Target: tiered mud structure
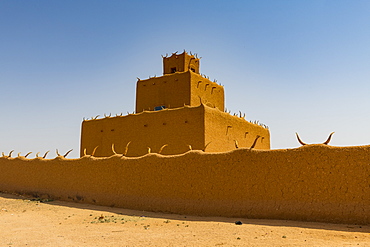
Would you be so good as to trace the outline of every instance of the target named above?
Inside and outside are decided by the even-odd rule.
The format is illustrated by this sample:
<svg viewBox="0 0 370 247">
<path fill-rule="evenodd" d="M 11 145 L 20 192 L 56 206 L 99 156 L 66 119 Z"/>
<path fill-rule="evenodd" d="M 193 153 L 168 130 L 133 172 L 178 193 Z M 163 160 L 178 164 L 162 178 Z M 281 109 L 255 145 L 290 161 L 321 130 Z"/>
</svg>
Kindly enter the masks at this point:
<svg viewBox="0 0 370 247">
<path fill-rule="evenodd" d="M 180 154 L 192 150 L 202 150 L 208 152 L 223 152 L 233 150 L 237 147 L 251 147 L 257 149 L 270 149 L 270 136 L 269 131 L 266 127 L 246 121 L 242 115 L 231 115 L 225 111 L 224 100 L 224 87 L 199 74 L 200 60 L 194 55 L 189 54 L 184 51 L 182 54 L 173 53 L 171 57 L 163 57 L 163 76 L 137 81 L 136 98 L 136 113 L 123 116 L 108 117 L 84 121 L 82 125 L 81 150 L 81 155 L 94 153 L 95 157 L 106 157 L 118 152 L 130 157 L 144 155 L 150 152 L 165 154 Z"/>
<path fill-rule="evenodd" d="M 302 147 L 290 149 L 269 150 L 269 133 L 267 128 L 249 123 L 240 116 L 232 116 L 224 112 L 223 88 L 199 75 L 199 60 L 191 55 L 185 53 L 164 58 L 164 76 L 138 81 L 136 114 L 83 121 L 81 159 L 67 159 L 68 152 L 62 155 L 58 152 L 56 158 L 46 159 L 47 153 L 30 159 L 30 153 L 12 158 L 12 151 L 0 157 L 0 191 L 64 200 L 134 209 L 206 216 L 242 217 L 366 224 L 370 224 L 370 145 L 351 147 L 333 147 L 328 145 L 332 135 L 322 144 L 307 144 L 300 140 Z"/>
</svg>

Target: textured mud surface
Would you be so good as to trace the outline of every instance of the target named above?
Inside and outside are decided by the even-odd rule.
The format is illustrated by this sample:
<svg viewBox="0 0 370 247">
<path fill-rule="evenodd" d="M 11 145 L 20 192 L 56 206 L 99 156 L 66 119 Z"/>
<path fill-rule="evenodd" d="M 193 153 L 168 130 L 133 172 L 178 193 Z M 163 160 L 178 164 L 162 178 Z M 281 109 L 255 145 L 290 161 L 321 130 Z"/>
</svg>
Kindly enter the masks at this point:
<svg viewBox="0 0 370 247">
<path fill-rule="evenodd" d="M 370 246 L 370 226 L 359 225 L 314 223 L 276 220 L 257 220 L 241 218 L 231 218 L 197 217 L 180 215 L 153 213 L 116 208 L 96 206 L 67 202 L 44 200 L 37 198 L 28 198 L 5 194 L 0 194 L 0 229 L 1 233 L 0 246 Z"/>
</svg>

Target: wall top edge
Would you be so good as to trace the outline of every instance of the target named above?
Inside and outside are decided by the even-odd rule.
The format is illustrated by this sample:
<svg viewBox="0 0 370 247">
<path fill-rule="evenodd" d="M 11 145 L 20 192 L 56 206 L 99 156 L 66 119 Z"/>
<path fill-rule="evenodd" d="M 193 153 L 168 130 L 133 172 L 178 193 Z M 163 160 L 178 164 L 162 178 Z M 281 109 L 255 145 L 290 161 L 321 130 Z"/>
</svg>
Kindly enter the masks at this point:
<svg viewBox="0 0 370 247">
<path fill-rule="evenodd" d="M 259 149 L 239 148 L 231 151 L 225 152 L 205 152 L 198 150 L 191 150 L 187 152 L 182 154 L 172 155 L 166 155 L 155 153 L 149 153 L 142 156 L 136 157 L 126 157 L 121 154 L 117 154 L 107 157 L 95 157 L 90 155 L 86 155 L 80 158 L 73 158 L 69 159 L 62 156 L 58 156 L 53 159 L 48 159 L 40 157 L 34 158 L 27 158 L 23 156 L 14 157 L 4 156 L 0 157 L 0 161 L 8 160 L 11 161 L 34 161 L 47 162 L 45 161 L 77 162 L 83 160 L 89 160 L 93 161 L 102 160 L 138 160 L 150 158 L 171 159 L 192 155 L 193 156 L 210 156 L 208 157 L 217 156 L 221 156 L 226 155 L 231 156 L 241 154 L 265 155 L 266 154 L 283 153 L 287 154 L 291 153 L 300 152 L 306 153 L 307 152 L 315 152 L 311 155 L 323 155 L 323 152 L 338 152 L 336 153 L 345 152 L 370 152 L 370 145 L 356 146 L 333 146 L 322 144 L 309 144 L 301 147 L 285 149 L 271 149 L 267 150 Z"/>
</svg>

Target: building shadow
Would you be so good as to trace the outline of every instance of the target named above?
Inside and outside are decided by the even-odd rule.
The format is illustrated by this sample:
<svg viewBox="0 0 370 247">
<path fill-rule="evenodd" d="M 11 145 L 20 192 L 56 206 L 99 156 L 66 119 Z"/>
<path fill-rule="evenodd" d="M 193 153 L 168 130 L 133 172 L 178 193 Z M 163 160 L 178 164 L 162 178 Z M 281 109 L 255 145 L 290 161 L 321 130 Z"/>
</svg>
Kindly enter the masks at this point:
<svg viewBox="0 0 370 247">
<path fill-rule="evenodd" d="M 56 206 L 76 209 L 97 211 L 102 214 L 113 213 L 111 214 L 141 217 L 147 217 L 156 219 L 171 220 L 184 220 L 192 222 L 198 221 L 201 222 L 220 222 L 233 224 L 237 221 L 241 221 L 243 224 L 250 225 L 270 226 L 277 227 L 288 227 L 312 229 L 329 230 L 345 232 L 349 232 L 370 233 L 370 225 L 339 224 L 319 222 L 308 222 L 288 220 L 268 219 L 236 218 L 212 216 L 202 216 L 184 215 L 161 212 L 153 212 L 136 210 L 96 205 L 65 201 L 37 198 L 26 195 L 22 195 L 0 192 L 0 197 L 6 199 L 25 200 L 29 200 Z"/>
</svg>

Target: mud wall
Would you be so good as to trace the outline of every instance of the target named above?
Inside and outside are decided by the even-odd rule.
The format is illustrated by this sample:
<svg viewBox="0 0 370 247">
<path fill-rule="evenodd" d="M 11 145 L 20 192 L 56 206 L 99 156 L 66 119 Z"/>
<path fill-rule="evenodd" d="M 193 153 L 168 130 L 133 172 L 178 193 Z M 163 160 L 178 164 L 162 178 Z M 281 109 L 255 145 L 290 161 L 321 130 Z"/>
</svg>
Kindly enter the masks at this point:
<svg viewBox="0 0 370 247">
<path fill-rule="evenodd" d="M 132 157 L 146 155 L 148 152 L 159 153 L 162 147 L 161 154 L 180 154 L 189 151 L 189 145 L 194 149 L 198 149 L 202 150 L 204 147 L 204 109 L 201 107 L 188 108 L 190 107 L 183 107 L 179 109 L 168 109 L 155 112 L 153 111 L 136 114 L 85 121 L 82 123 L 81 140 L 81 157 L 83 156 L 85 148 L 87 154 L 92 154 L 93 150 L 97 147 L 94 156 L 101 157 L 107 157 L 113 155 L 112 144 L 114 144 L 114 148 L 117 153 L 124 154 L 127 146 L 126 156 Z"/>
<path fill-rule="evenodd" d="M 225 153 L 206 153 L 199 151 L 191 151 L 182 155 L 168 156 L 149 154 L 139 158 L 128 158 L 117 155 L 107 158 L 97 158 L 86 156 L 79 159 L 67 159 L 60 157 L 50 160 L 39 158 L 32 159 L 0 157 L 0 191 L 24 193 L 64 200 L 68 200 L 133 209 L 196 215 L 279 219 L 347 223 L 370 224 L 370 146 L 352 147 L 332 147 L 324 145 L 309 145 L 297 149 L 277 150 L 258 150 L 240 149 Z"/>
<path fill-rule="evenodd" d="M 185 103 L 186 105 L 190 105 L 190 72 L 185 72 L 181 73 L 178 73 L 166 75 L 159 77 L 152 78 L 144 80 L 137 81 L 136 92 L 136 114 L 145 110 L 149 111 L 149 110 L 153 111 L 155 107 L 161 106 L 165 106 L 167 108 L 174 108 L 183 107 Z"/>
<path fill-rule="evenodd" d="M 200 60 L 201 59 L 199 59 L 193 55 L 189 55 L 188 53 L 184 51 L 184 52 L 180 54 L 174 53 L 169 57 L 163 57 L 163 74 L 168 74 L 175 73 L 171 70 L 174 69 L 178 72 L 183 72 L 191 70 L 194 72 L 199 74 Z"/>
<path fill-rule="evenodd" d="M 205 107 L 205 143 L 210 143 L 207 148 L 207 152 L 217 152 L 235 149 L 235 144 L 240 148 L 248 148 L 252 146 L 258 135 L 259 137 L 255 144 L 255 149 L 270 149 L 270 134 L 268 129 L 257 124 L 250 123 L 242 117 L 238 116 L 233 116 L 225 112 L 221 112 L 214 108 Z"/>
<path fill-rule="evenodd" d="M 256 141 L 255 149 L 270 149 L 270 139 L 269 130 L 259 125 L 250 123 L 241 117 L 232 115 L 204 105 L 199 105 L 195 107 L 187 106 L 175 109 L 167 109 L 155 112 L 151 111 L 125 116 L 106 117 L 101 119 L 86 120 L 82 123 L 80 156 L 84 156 L 84 151 L 86 148 L 86 154 L 92 154 L 97 146 L 94 157 L 107 157 L 113 155 L 112 145 L 113 143 L 115 152 L 131 157 L 136 157 L 144 155 L 149 152 L 165 154 L 181 154 L 191 150 L 204 150 L 207 152 L 223 152 L 236 149 L 234 141 L 237 141 L 240 147 L 251 147 L 258 134 L 261 138 Z M 207 143 L 210 144 L 204 149 Z"/>
<path fill-rule="evenodd" d="M 144 111 L 153 111 L 155 107 L 162 106 L 166 108 L 177 108 L 185 106 L 183 105 L 194 106 L 198 106 L 201 102 L 210 106 L 211 107 L 217 107 L 220 111 L 224 111 L 224 87 L 200 75 L 190 71 L 186 71 L 188 72 L 176 73 L 138 81 L 136 89 L 136 113 Z"/>
<path fill-rule="evenodd" d="M 219 85 L 215 82 L 213 82 L 206 78 L 198 74 L 189 72 L 190 73 L 191 83 L 190 81 L 191 87 L 191 99 L 190 106 L 196 106 L 200 104 L 200 100 L 204 104 L 205 104 L 211 107 L 215 107 L 223 112 L 225 108 L 224 103 L 225 102 L 224 95 L 224 90 L 223 86 Z"/>
</svg>

